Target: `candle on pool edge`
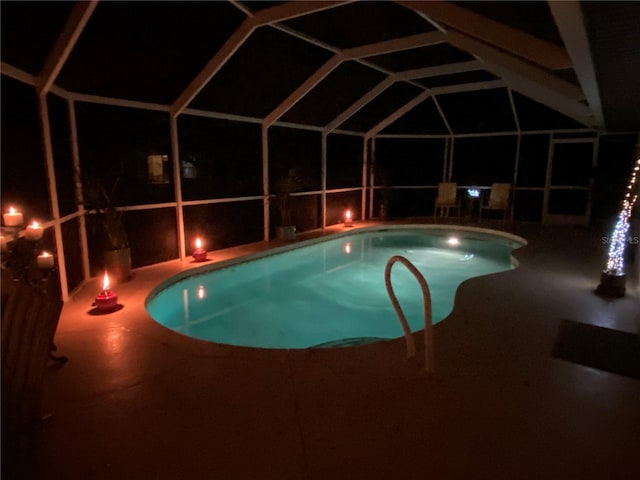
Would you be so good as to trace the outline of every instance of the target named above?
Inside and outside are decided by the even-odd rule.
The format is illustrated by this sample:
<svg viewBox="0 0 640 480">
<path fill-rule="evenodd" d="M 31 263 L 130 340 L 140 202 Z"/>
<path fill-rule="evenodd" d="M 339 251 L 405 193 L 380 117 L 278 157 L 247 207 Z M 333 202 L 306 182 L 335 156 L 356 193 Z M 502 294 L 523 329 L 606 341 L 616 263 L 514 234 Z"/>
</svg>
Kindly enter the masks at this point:
<svg viewBox="0 0 640 480">
<path fill-rule="evenodd" d="M 109 278 L 106 271 L 103 278 L 103 289 L 95 298 L 95 305 L 98 310 L 103 312 L 107 312 L 112 310 L 116 308 L 118 304 L 118 298 L 115 292 L 109 291 Z"/>
<path fill-rule="evenodd" d="M 23 222 L 23 213 L 16 211 L 15 207 L 10 207 L 8 212 L 3 214 L 3 219 L 5 226 L 10 227 L 20 226 Z"/>
<path fill-rule="evenodd" d="M 43 269 L 49 269 L 53 268 L 54 264 L 54 257 L 50 252 L 46 251 L 42 251 L 40 255 L 38 255 L 37 260 L 37 264 L 38 268 Z"/>
<path fill-rule="evenodd" d="M 197 238 L 195 242 L 196 249 L 195 249 L 193 253 L 193 257 L 196 262 L 201 262 L 206 260 L 207 252 L 202 247 L 202 242 L 200 238 Z"/>
<path fill-rule="evenodd" d="M 26 229 L 25 236 L 26 240 L 38 240 L 42 238 L 43 234 L 43 229 L 41 225 L 37 222 L 33 220 L 32 224 L 28 225 Z"/>
</svg>

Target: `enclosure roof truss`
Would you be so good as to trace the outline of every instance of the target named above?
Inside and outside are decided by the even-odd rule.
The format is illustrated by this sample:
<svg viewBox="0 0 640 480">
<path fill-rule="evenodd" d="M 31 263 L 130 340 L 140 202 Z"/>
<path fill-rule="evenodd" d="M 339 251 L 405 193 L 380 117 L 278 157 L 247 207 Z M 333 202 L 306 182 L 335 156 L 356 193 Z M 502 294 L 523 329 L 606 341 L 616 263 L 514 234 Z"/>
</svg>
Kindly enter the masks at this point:
<svg viewBox="0 0 640 480">
<path fill-rule="evenodd" d="M 519 30 L 448 2 L 431 1 L 427 2 L 400 1 L 394 2 L 413 11 L 440 29 L 341 50 L 278 23 L 284 21 L 353 3 L 348 1 L 328 1 L 288 2 L 253 12 L 239 1 L 231 1 L 233 5 L 242 11 L 246 17 L 199 73 L 178 96 L 168 109 L 173 117 L 180 114 L 252 34 L 259 27 L 266 25 L 333 51 L 334 55 L 321 66 L 268 114 L 261 122 L 266 126 L 271 126 L 342 63 L 349 60 L 354 60 L 386 73 L 388 77 L 326 125 L 323 131 L 327 133 L 333 131 L 374 98 L 396 82 L 401 81 L 417 86 L 424 91 L 424 99 L 433 94 L 427 87 L 415 82 L 416 79 L 482 69 L 499 77 L 504 85 L 589 127 L 602 126 L 603 122 L 599 93 L 582 17 L 573 14 L 580 11 L 576 1 L 558 5 L 550 1 L 550 7 L 570 54 L 563 48 Z M 96 0 L 78 3 L 73 8 L 61 33 L 36 80 L 37 91 L 42 94 L 56 88 L 54 83 L 97 4 Z M 474 56 L 476 60 L 415 69 L 402 72 L 391 72 L 364 59 L 375 56 L 413 49 L 445 42 Z M 575 65 L 582 89 L 551 74 L 549 70 L 571 67 Z M 486 88 L 486 82 L 476 82 L 477 90 Z M 473 90 L 473 84 L 466 84 L 464 91 Z M 582 102 L 586 98 L 588 106 Z"/>
</svg>

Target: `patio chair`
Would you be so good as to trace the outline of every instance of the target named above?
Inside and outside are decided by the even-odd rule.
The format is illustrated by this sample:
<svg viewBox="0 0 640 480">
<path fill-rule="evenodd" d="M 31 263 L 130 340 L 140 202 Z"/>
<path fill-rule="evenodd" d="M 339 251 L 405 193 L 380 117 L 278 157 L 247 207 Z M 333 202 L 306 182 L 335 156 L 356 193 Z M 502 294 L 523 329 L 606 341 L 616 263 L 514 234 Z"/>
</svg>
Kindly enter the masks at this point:
<svg viewBox="0 0 640 480">
<path fill-rule="evenodd" d="M 511 184 L 507 183 L 493 183 L 492 185 L 488 202 L 484 204 L 480 203 L 480 219 L 482 219 L 482 214 L 484 210 L 497 211 L 503 211 L 503 219 L 505 222 L 510 208 L 511 192 Z"/>
<path fill-rule="evenodd" d="M 458 216 L 460 216 L 460 201 L 457 197 L 457 183 L 451 182 L 444 182 L 439 184 L 438 189 L 438 194 L 435 201 L 434 208 L 434 221 L 439 216 L 449 217 L 450 209 L 455 208 Z"/>
</svg>

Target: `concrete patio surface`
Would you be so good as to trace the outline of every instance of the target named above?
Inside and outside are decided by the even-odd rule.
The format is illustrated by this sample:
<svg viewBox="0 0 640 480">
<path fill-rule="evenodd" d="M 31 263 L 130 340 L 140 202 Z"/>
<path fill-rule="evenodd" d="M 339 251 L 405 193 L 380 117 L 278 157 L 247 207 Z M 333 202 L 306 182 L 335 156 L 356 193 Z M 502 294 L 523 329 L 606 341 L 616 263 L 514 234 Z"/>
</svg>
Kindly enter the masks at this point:
<svg viewBox="0 0 640 480">
<path fill-rule="evenodd" d="M 640 381 L 554 358 L 551 354 L 560 322 L 567 319 L 639 334 L 640 330 L 640 300 L 637 267 L 631 274 L 626 297 L 610 301 L 594 294 L 603 264 L 602 234 L 592 229 L 515 224 L 506 228 L 530 241 L 529 245 L 513 253 L 521 265 L 514 270 L 471 279 L 459 286 L 452 315 L 435 326 L 435 375 L 428 379 L 424 372 L 422 332 L 414 333 L 419 355 L 407 360 L 404 339 L 339 349 L 265 350 L 222 345 L 184 337 L 157 324 L 145 311 L 144 300 L 153 287 L 173 274 L 195 267 L 194 263 L 174 261 L 136 270 L 133 280 L 117 287 L 122 310 L 104 316 L 89 315 L 98 280 L 82 287 L 64 307 L 55 339 L 59 353 L 70 358 L 67 364 L 51 367 L 46 376 L 43 411 L 51 415 L 32 435 L 14 438 L 25 445 L 16 461 L 2 470 L 13 478 L 53 479 L 311 479 L 620 479 L 638 476 L 640 444 Z M 213 261 L 257 251 L 274 245 L 261 243 L 208 253 Z M 334 226 L 326 234 L 342 229 Z"/>
</svg>

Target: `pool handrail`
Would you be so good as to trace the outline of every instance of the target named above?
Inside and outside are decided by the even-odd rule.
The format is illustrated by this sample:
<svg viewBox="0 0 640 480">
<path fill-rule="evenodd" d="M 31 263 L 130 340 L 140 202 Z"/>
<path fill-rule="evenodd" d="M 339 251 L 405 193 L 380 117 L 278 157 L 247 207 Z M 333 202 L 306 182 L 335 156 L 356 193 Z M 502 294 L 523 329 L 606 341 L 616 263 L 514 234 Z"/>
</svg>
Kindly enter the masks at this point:
<svg viewBox="0 0 640 480">
<path fill-rule="evenodd" d="M 405 316 L 392 287 L 391 276 L 391 270 L 393 265 L 397 262 L 401 263 L 406 266 L 411 273 L 415 276 L 419 283 L 422 291 L 424 312 L 424 333 L 425 355 L 425 369 L 428 375 L 433 374 L 434 364 L 433 339 L 433 330 L 431 300 L 430 290 L 425 278 L 417 268 L 406 258 L 402 256 L 393 256 L 387 261 L 385 269 L 385 283 L 389 297 L 403 329 L 407 347 L 407 353 L 409 358 L 415 356 L 415 343 L 412 334 Z"/>
</svg>

